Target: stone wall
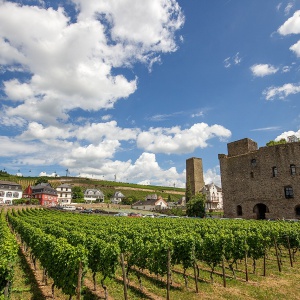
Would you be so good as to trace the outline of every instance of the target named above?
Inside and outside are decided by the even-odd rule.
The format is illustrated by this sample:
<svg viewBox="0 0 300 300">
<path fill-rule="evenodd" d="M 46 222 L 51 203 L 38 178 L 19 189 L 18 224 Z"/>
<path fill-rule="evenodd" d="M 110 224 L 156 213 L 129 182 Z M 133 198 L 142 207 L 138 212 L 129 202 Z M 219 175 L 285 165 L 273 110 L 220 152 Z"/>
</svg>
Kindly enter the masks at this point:
<svg viewBox="0 0 300 300">
<path fill-rule="evenodd" d="M 260 148 L 255 150 L 255 142 L 247 139 L 228 144 L 228 149 L 231 155 L 219 154 L 223 195 L 224 216 L 229 217 L 238 217 L 260 219 L 258 218 L 275 219 L 281 218 L 289 219 L 300 218 L 295 209 L 299 205 L 300 209 L 300 143 L 296 142 Z M 285 187 L 291 187 L 293 191 L 293 198 L 286 198 L 285 191 Z M 295 166 L 296 173 L 291 175 L 291 165 Z M 242 216 L 239 212 L 240 208 L 242 211 Z M 247 150 L 246 145 L 250 145 Z"/>
</svg>

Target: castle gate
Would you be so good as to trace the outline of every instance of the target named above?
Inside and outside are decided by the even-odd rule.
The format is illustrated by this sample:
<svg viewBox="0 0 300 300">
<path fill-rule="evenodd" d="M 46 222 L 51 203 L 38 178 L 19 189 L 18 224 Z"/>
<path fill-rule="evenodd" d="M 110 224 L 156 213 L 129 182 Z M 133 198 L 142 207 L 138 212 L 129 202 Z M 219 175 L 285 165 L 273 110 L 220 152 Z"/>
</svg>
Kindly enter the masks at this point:
<svg viewBox="0 0 300 300">
<path fill-rule="evenodd" d="M 265 204 L 259 203 L 254 206 L 253 211 L 256 214 L 257 218 L 255 219 L 259 220 L 266 219 L 266 215 L 264 214 L 269 213 L 269 209 L 268 208 Z"/>
</svg>

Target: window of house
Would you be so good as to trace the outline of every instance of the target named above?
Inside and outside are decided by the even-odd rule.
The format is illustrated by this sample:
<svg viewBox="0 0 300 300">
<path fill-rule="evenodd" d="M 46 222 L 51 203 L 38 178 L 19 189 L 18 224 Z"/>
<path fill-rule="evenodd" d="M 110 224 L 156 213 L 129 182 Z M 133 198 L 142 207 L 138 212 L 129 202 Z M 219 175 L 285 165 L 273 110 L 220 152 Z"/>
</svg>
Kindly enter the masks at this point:
<svg viewBox="0 0 300 300">
<path fill-rule="evenodd" d="M 242 216 L 242 207 L 243 206 L 239 205 L 237 207 L 237 216 Z"/>
<path fill-rule="evenodd" d="M 290 167 L 290 174 L 292 175 L 296 175 L 296 166 L 293 164 L 291 164 Z"/>
<path fill-rule="evenodd" d="M 300 216 L 300 205 L 297 205 L 295 208 L 295 212 L 296 216 Z"/>
<path fill-rule="evenodd" d="M 251 162 L 251 166 L 254 167 L 255 167 L 257 163 L 256 159 L 252 159 Z"/>
<path fill-rule="evenodd" d="M 293 198 L 294 198 L 293 192 L 293 188 L 290 186 L 286 186 L 285 188 L 284 186 L 285 197 L 286 199 Z"/>
<path fill-rule="evenodd" d="M 250 177 L 253 178 L 254 178 L 254 173 L 252 172 L 250 172 Z"/>
<path fill-rule="evenodd" d="M 277 172 L 277 168 L 275 165 L 272 169 L 272 175 L 273 177 L 277 177 L 278 171 Z"/>
</svg>

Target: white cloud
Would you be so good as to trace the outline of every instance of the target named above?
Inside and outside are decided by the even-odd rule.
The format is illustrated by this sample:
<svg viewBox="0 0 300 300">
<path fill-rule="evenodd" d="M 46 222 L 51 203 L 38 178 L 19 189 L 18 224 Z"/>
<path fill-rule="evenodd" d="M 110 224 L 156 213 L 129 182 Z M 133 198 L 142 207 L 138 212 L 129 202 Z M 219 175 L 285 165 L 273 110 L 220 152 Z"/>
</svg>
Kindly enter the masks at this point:
<svg viewBox="0 0 300 300">
<path fill-rule="evenodd" d="M 112 117 L 112 115 L 108 115 L 110 114 L 102 116 L 102 118 L 100 118 L 104 121 L 107 121 L 111 119 Z"/>
<path fill-rule="evenodd" d="M 289 49 L 293 51 L 294 53 L 295 51 L 296 56 L 299 57 L 300 57 L 300 42 L 299 40 L 296 44 L 292 45 Z"/>
<path fill-rule="evenodd" d="M 293 16 L 288 19 L 284 24 L 279 27 L 278 31 L 281 35 L 298 34 L 300 33 L 300 10 L 299 10 L 295 12 Z"/>
<path fill-rule="evenodd" d="M 291 71 L 292 67 L 290 66 L 285 66 L 283 67 L 282 68 L 282 73 L 286 73 Z"/>
<path fill-rule="evenodd" d="M 265 95 L 266 100 L 272 100 L 276 98 L 283 100 L 290 95 L 299 93 L 300 91 L 300 85 L 296 85 L 289 83 L 284 85 L 280 87 L 270 87 L 266 89 L 263 93 L 264 97 Z"/>
<path fill-rule="evenodd" d="M 62 7 L 57 10 L 51 8 L 45 9 L 41 7 L 20 5 L 9 2 L 0 2 L 0 45 L 3 50 L 0 56 L 0 64 L 10 69 L 14 63 L 22 66 L 28 76 L 26 82 L 20 82 L 15 79 L 5 82 L 5 93 L 10 100 L 21 101 L 23 103 L 6 111 L 12 116 L 20 116 L 30 121 L 43 122 L 43 124 L 56 124 L 60 119 L 66 121 L 70 110 L 78 108 L 85 110 L 96 110 L 112 108 L 119 99 L 126 98 L 137 90 L 137 78 L 129 80 L 121 74 L 113 75 L 113 67 L 128 66 L 138 61 L 151 65 L 158 60 L 159 53 L 173 52 L 177 49 L 175 32 L 183 25 L 184 17 L 176 1 L 172 0 L 158 0 L 136 1 L 76 1 L 79 13 L 76 23 L 72 23 Z M 52 107 L 51 116 L 49 116 L 49 107 Z M 105 20 L 100 17 L 105 15 Z"/>
<path fill-rule="evenodd" d="M 5 113 L 7 108 L 4 106 L 2 107 L 3 111 L 1 112 L 0 113 L 0 124 L 4 125 L 5 126 L 21 127 L 25 126 L 26 122 L 23 118 L 17 117 L 12 118 L 10 117 Z"/>
<path fill-rule="evenodd" d="M 70 129 L 54 127 L 55 126 L 44 127 L 41 124 L 34 122 L 28 124 L 28 126 L 27 130 L 23 132 L 20 136 L 20 139 L 25 140 L 37 140 L 44 141 L 48 139 L 52 140 L 59 139 L 66 139 L 72 136 L 72 135 L 69 130 L 71 130 Z"/>
<path fill-rule="evenodd" d="M 284 139 L 288 140 L 288 137 L 293 136 L 295 136 L 300 139 L 300 130 L 296 131 L 297 132 L 293 131 L 290 131 L 284 132 L 275 138 L 275 141 L 281 141 L 279 140 Z"/>
<path fill-rule="evenodd" d="M 118 127 L 116 121 L 109 121 L 111 122 L 99 123 L 89 123 L 77 129 L 75 133 L 77 140 L 86 140 L 95 143 L 100 142 L 104 138 L 112 140 L 135 140 L 138 133 L 139 133 L 139 129 L 123 128 Z"/>
<path fill-rule="evenodd" d="M 221 187 L 221 181 L 220 170 L 219 166 L 217 166 L 211 169 L 206 170 L 203 175 L 204 176 L 204 180 L 205 184 L 208 184 L 213 183 L 220 187 Z"/>
<path fill-rule="evenodd" d="M 183 130 L 179 127 L 165 128 L 151 128 L 147 131 L 140 133 L 137 138 L 137 145 L 138 147 L 147 151 L 155 153 L 176 154 L 189 153 L 193 152 L 197 148 L 203 148 L 208 146 L 207 141 L 213 137 L 226 138 L 231 137 L 231 132 L 227 129 L 222 126 L 218 125 L 209 126 L 204 123 L 197 123 L 191 127 Z"/>
<path fill-rule="evenodd" d="M 33 154 L 38 152 L 39 148 L 34 144 L 18 141 L 17 139 L 4 136 L 0 136 L 0 146 L 1 144 L 0 151 L 0 156 L 5 157 L 10 157 L 22 155 Z"/>
<path fill-rule="evenodd" d="M 13 79 L 8 81 L 4 81 L 4 91 L 6 94 L 8 99 L 14 101 L 23 101 L 27 99 L 31 98 L 35 95 L 34 94 L 29 84 L 25 83 L 20 83 L 18 79 Z"/>
<path fill-rule="evenodd" d="M 223 64 L 224 62 L 224 67 L 227 68 L 229 68 L 231 66 L 230 59 L 232 58 L 228 57 L 225 59 L 224 58 Z"/>
<path fill-rule="evenodd" d="M 269 126 L 271 127 L 258 128 L 250 130 L 251 131 L 273 131 L 278 130 L 281 128 L 277 126 Z"/>
<path fill-rule="evenodd" d="M 290 2 L 289 2 L 285 8 L 284 11 L 285 15 L 288 15 L 294 6 L 294 3 Z"/>
<path fill-rule="evenodd" d="M 240 54 L 238 51 L 234 56 L 230 57 L 228 57 L 225 59 L 224 59 L 223 63 L 225 68 L 229 68 L 233 65 L 239 65 L 242 61 L 242 57 L 241 59 Z"/>
<path fill-rule="evenodd" d="M 59 177 L 59 176 L 56 172 L 50 173 L 52 174 L 48 174 L 45 172 L 40 172 L 39 177 Z"/>
<path fill-rule="evenodd" d="M 269 64 L 256 64 L 250 67 L 253 75 L 257 77 L 263 77 L 268 75 L 275 74 L 279 69 Z"/>
</svg>

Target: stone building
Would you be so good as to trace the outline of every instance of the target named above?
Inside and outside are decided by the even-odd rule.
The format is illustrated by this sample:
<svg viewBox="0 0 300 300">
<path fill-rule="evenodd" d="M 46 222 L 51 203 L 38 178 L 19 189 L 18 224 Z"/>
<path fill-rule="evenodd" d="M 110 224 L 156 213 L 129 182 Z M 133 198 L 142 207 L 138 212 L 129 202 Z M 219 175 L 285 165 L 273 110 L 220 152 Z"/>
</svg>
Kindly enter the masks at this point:
<svg viewBox="0 0 300 300">
<path fill-rule="evenodd" d="M 203 176 L 203 172 L 202 159 L 200 158 L 193 157 L 186 160 L 186 189 L 190 188 L 191 190 L 191 194 L 194 195 L 201 191 L 202 189 L 205 185 Z"/>
<path fill-rule="evenodd" d="M 223 199 L 224 213 L 225 217 L 239 217 L 249 219 L 296 219 L 300 219 L 300 142 L 292 142 L 277 145 L 258 148 L 257 143 L 247 138 L 227 144 L 228 154 L 219 154 Z"/>
</svg>

